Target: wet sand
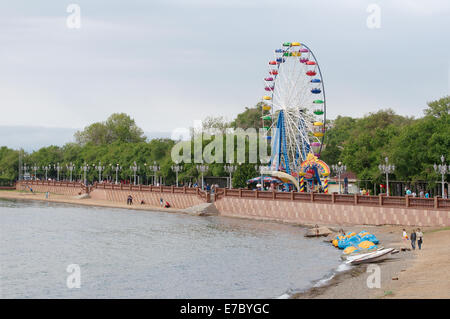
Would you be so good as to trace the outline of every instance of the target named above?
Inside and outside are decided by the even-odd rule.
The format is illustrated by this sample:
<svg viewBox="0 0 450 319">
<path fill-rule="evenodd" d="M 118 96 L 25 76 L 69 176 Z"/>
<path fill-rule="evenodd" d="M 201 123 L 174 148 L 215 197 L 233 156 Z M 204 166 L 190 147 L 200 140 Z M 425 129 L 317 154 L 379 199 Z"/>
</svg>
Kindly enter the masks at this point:
<svg viewBox="0 0 450 319">
<path fill-rule="evenodd" d="M 291 298 L 324 298 L 328 299 L 357 298 L 367 299 L 372 298 L 450 298 L 450 228 L 423 227 L 424 237 L 423 250 L 407 251 L 401 251 L 376 264 L 381 268 L 381 288 L 368 288 L 367 279 L 372 273 L 367 272 L 367 265 L 354 266 L 349 270 L 337 274 L 323 286 L 312 288 L 305 292 L 294 294 Z M 0 198 L 13 199 L 26 199 L 96 206 L 153 211 L 178 212 L 184 213 L 182 209 L 166 208 L 155 206 L 135 204 L 129 205 L 106 201 L 95 200 L 87 198 L 83 199 L 78 199 L 74 196 L 50 194 L 50 198 L 46 199 L 44 193 L 34 193 L 14 191 L 0 191 Z M 391 247 L 399 249 L 403 246 L 401 235 L 403 226 L 378 226 L 356 225 L 342 228 L 346 232 L 366 230 L 374 234 L 381 241 L 378 246 Z M 342 227 L 334 225 L 325 225 L 336 229 Z M 407 227 L 408 234 L 415 227 Z"/>
</svg>

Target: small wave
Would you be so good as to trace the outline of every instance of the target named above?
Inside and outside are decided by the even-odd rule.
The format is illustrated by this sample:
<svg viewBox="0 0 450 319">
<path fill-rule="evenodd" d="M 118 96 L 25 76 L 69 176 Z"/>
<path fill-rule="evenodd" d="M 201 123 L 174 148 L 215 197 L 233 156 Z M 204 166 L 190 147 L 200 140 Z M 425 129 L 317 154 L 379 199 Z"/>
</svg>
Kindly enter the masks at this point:
<svg viewBox="0 0 450 319">
<path fill-rule="evenodd" d="M 276 299 L 288 299 L 292 296 L 290 294 L 286 293 L 284 293 L 284 294 L 280 296 L 275 298 Z"/>
</svg>

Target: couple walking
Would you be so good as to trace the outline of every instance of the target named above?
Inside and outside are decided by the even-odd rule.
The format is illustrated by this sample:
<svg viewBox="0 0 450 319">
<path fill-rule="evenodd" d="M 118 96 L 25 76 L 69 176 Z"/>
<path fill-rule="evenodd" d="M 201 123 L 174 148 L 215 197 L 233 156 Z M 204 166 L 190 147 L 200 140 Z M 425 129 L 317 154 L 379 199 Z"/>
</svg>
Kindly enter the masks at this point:
<svg viewBox="0 0 450 319">
<path fill-rule="evenodd" d="M 423 234 L 420 228 L 419 227 L 416 231 L 414 228 L 409 238 L 408 237 L 406 230 L 404 228 L 403 231 L 402 237 L 403 239 L 404 247 L 407 248 L 407 241 L 410 240 L 412 249 L 415 250 L 416 246 L 416 240 L 418 245 L 418 247 L 420 251 L 422 246 L 423 240 Z"/>
</svg>

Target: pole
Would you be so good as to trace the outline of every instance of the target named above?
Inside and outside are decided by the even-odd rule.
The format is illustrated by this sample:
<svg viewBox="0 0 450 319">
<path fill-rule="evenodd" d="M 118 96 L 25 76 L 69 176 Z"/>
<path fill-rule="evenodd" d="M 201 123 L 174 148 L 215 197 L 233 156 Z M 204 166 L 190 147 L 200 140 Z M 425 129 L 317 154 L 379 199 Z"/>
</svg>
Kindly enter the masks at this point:
<svg viewBox="0 0 450 319">
<path fill-rule="evenodd" d="M 341 174 L 339 171 L 338 175 L 339 183 L 339 194 L 341 194 Z"/>
<path fill-rule="evenodd" d="M 386 171 L 386 196 L 389 196 L 390 191 L 389 190 L 389 181 L 388 177 L 389 175 Z"/>
</svg>

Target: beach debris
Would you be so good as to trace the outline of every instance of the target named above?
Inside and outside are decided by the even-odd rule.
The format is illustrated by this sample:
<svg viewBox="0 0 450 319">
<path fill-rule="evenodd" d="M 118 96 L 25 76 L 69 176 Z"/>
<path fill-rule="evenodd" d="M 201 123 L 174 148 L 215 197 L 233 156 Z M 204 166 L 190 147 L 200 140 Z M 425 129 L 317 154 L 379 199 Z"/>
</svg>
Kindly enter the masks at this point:
<svg viewBox="0 0 450 319">
<path fill-rule="evenodd" d="M 331 234 L 332 232 L 330 229 L 324 226 L 319 227 L 317 224 L 315 227 L 308 229 L 307 234 L 306 232 L 305 237 L 314 237 L 327 236 Z"/>
<path fill-rule="evenodd" d="M 399 278 L 397 277 L 392 277 L 392 280 L 399 280 Z"/>
</svg>

